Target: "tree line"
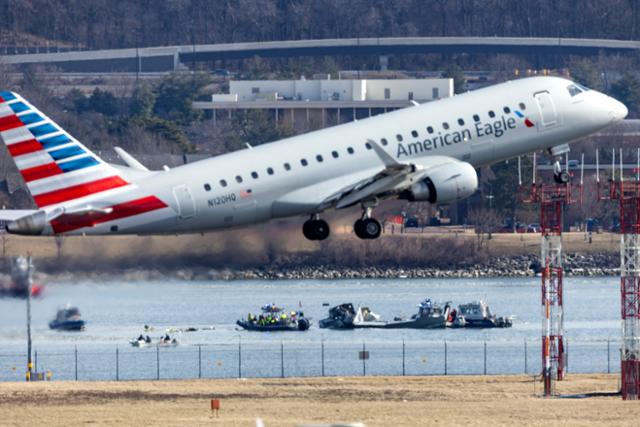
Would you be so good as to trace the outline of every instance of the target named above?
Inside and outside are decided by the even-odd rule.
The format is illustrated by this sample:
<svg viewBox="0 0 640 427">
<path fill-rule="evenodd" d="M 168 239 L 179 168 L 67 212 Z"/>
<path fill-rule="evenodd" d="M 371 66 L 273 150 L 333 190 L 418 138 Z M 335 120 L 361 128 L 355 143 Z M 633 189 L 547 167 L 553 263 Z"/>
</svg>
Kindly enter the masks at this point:
<svg viewBox="0 0 640 427">
<path fill-rule="evenodd" d="M 509 0 L 220 0 L 5 0 L 0 5 L 0 45 L 15 45 L 30 40 L 33 45 L 47 41 L 94 49 L 201 43 L 228 43 L 254 41 L 359 37 L 449 36 L 575 37 L 582 38 L 638 39 L 639 29 L 640 0 L 543 0 L 535 1 Z M 24 39 L 25 34 L 37 39 Z"/>
</svg>

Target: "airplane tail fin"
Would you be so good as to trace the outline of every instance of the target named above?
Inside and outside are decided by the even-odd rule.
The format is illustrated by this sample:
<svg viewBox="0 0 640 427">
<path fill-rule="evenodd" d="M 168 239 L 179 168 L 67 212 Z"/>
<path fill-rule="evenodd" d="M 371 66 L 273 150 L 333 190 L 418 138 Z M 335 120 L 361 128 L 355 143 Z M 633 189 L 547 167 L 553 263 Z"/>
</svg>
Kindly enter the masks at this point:
<svg viewBox="0 0 640 427">
<path fill-rule="evenodd" d="M 37 206 L 41 208 L 82 198 L 129 185 L 127 181 L 118 170 L 106 163 L 58 125 L 16 93 L 0 91 L 0 138 L 4 141 L 20 172 Z"/>
</svg>

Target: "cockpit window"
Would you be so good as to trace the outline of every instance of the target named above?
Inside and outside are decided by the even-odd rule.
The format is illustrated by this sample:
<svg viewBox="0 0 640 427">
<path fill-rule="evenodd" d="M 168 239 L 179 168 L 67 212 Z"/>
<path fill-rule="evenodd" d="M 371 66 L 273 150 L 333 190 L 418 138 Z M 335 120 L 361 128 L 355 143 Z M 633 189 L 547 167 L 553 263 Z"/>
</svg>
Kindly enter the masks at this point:
<svg viewBox="0 0 640 427">
<path fill-rule="evenodd" d="M 574 83 L 575 85 L 583 91 L 585 91 L 585 92 L 590 90 L 589 88 L 579 83 Z"/>
<path fill-rule="evenodd" d="M 571 97 L 573 97 L 583 92 L 589 90 L 578 84 L 572 84 L 566 87 Z"/>
</svg>

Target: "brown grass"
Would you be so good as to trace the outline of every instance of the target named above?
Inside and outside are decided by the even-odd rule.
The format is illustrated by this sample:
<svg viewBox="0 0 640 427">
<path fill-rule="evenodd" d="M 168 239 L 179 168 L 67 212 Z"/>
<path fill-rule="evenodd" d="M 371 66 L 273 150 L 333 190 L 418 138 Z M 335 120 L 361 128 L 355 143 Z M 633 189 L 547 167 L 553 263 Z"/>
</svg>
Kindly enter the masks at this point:
<svg viewBox="0 0 640 427">
<path fill-rule="evenodd" d="M 540 383 L 534 384 L 529 376 L 487 376 L 330 378 L 223 380 L 136 382 L 87 382 L 3 383 L 0 387 L 0 424 L 14 426 L 46 425 L 50 427 L 87 424 L 110 425 L 195 425 L 254 426 L 257 416 L 264 420 L 266 426 L 287 426 L 359 421 L 371 426 L 462 425 L 495 426 L 536 425 L 556 426 L 636 425 L 640 415 L 639 402 L 624 401 L 614 394 L 618 387 L 618 375 L 571 375 L 563 382 L 558 383 L 558 392 L 564 395 L 591 394 L 583 398 L 574 397 L 550 399 L 540 397 Z M 221 399 L 220 419 L 211 418 L 209 402 L 211 398 Z"/>
</svg>

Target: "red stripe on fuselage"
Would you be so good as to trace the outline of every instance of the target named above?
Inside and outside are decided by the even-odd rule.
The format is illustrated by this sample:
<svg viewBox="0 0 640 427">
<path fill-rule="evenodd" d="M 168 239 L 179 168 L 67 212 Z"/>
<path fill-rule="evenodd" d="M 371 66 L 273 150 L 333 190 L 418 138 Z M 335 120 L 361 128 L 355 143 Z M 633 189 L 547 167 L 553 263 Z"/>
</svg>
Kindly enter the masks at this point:
<svg viewBox="0 0 640 427">
<path fill-rule="evenodd" d="M 34 139 L 29 140 L 13 144 L 8 146 L 8 150 L 13 157 L 38 151 L 43 150 L 43 147 L 41 143 Z"/>
<path fill-rule="evenodd" d="M 75 216 L 73 215 L 64 215 L 51 221 L 51 225 L 55 233 L 62 233 L 86 227 L 91 227 L 97 224 L 124 218 L 149 212 L 167 207 L 167 205 L 155 196 L 150 196 L 111 206 L 112 212 L 108 214 L 88 214 Z"/>
<path fill-rule="evenodd" d="M 89 195 L 124 186 L 128 184 L 128 183 L 118 176 L 110 177 L 77 185 L 49 192 L 34 196 L 34 200 L 38 207 L 42 207 L 57 203 L 75 199 Z"/>
<path fill-rule="evenodd" d="M 28 182 L 56 175 L 62 174 L 63 170 L 55 163 L 50 163 L 41 165 L 30 168 L 24 169 L 20 171 L 22 175 L 26 182 Z"/>
<path fill-rule="evenodd" d="M 0 118 L 0 132 L 5 131 L 19 127 L 24 125 L 20 120 L 14 113 L 13 115 L 11 115 Z"/>
</svg>

